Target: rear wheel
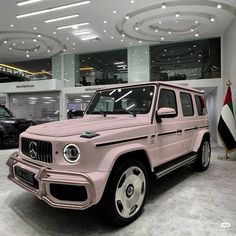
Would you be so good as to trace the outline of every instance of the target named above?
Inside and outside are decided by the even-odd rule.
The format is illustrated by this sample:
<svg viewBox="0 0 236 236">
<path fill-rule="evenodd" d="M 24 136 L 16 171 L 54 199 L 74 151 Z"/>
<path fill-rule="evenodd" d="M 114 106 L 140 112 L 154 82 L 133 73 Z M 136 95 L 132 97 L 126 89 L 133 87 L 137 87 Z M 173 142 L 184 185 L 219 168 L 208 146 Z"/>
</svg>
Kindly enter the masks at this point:
<svg viewBox="0 0 236 236">
<path fill-rule="evenodd" d="M 194 163 L 192 165 L 193 169 L 199 171 L 204 171 L 209 167 L 211 154 L 211 148 L 209 140 L 206 138 L 204 138 L 200 147 L 198 151 L 198 156 Z"/>
<path fill-rule="evenodd" d="M 131 160 L 123 163 L 114 170 L 109 180 L 105 195 L 104 203 L 106 208 L 107 216 L 115 223 L 123 226 L 128 224 L 134 221 L 141 214 L 145 200 L 148 186 L 148 176 L 147 171 L 144 165 L 139 161 Z"/>
</svg>

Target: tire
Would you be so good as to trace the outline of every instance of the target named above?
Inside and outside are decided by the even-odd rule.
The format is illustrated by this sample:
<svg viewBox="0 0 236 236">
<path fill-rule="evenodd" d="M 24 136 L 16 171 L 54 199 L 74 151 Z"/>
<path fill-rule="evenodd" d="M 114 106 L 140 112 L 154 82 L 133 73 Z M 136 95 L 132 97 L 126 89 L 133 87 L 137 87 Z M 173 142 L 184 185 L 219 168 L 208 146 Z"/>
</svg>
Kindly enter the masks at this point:
<svg viewBox="0 0 236 236">
<path fill-rule="evenodd" d="M 198 151 L 197 158 L 193 164 L 192 163 L 192 168 L 197 171 L 204 171 L 208 169 L 210 162 L 211 152 L 211 148 L 210 144 L 209 139 L 205 138 L 203 138 L 201 145 Z"/>
<path fill-rule="evenodd" d="M 148 174 L 145 166 L 140 161 L 136 160 L 130 160 L 123 163 L 113 170 L 109 179 L 107 187 L 105 193 L 103 205 L 105 207 L 106 215 L 108 219 L 117 225 L 122 226 L 128 225 L 132 222 L 137 219 L 142 212 L 146 197 L 148 186 Z"/>
</svg>

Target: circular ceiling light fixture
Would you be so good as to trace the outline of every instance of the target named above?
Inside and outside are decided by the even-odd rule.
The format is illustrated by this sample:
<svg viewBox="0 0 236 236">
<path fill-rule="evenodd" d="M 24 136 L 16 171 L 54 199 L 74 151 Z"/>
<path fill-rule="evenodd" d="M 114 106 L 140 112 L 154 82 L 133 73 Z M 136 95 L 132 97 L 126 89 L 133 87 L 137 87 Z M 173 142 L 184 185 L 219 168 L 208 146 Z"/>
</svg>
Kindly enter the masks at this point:
<svg viewBox="0 0 236 236">
<path fill-rule="evenodd" d="M 199 37 L 199 34 L 197 33 L 196 32 L 195 37 Z"/>
<path fill-rule="evenodd" d="M 126 20 L 129 20 L 130 18 L 127 14 L 125 17 Z"/>
<path fill-rule="evenodd" d="M 165 38 L 163 37 L 161 37 L 162 42 Z"/>
<path fill-rule="evenodd" d="M 166 9 L 166 3 L 162 3 L 162 7 L 160 8 L 165 9 Z"/>
<path fill-rule="evenodd" d="M 211 22 L 215 22 L 215 18 L 213 17 L 211 17 L 210 20 Z"/>
<path fill-rule="evenodd" d="M 218 9 L 222 9 L 222 5 L 219 3 L 218 2 L 217 7 Z"/>
<path fill-rule="evenodd" d="M 175 15 L 177 18 L 180 17 L 180 13 L 178 11 Z"/>
</svg>

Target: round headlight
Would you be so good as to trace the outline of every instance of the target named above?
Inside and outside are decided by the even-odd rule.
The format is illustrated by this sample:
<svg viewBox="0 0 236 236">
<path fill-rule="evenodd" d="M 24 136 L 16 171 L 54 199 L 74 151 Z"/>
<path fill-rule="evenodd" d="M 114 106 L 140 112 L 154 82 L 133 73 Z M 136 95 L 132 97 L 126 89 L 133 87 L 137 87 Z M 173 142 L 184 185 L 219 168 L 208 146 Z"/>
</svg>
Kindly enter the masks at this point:
<svg viewBox="0 0 236 236">
<path fill-rule="evenodd" d="M 66 145 L 63 152 L 65 160 L 71 163 L 74 163 L 78 161 L 80 157 L 80 149 L 74 144 L 70 144 Z"/>
</svg>

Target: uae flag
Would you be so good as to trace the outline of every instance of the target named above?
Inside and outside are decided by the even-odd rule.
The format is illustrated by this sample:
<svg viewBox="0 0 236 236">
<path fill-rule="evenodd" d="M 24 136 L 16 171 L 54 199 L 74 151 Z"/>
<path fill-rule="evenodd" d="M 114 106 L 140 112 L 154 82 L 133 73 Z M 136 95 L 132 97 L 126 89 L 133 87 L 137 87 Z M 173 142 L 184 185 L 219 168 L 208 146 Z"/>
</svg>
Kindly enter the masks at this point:
<svg viewBox="0 0 236 236">
<path fill-rule="evenodd" d="M 221 140 L 226 150 L 226 152 L 229 152 L 236 151 L 236 124 L 234 116 L 234 112 L 233 108 L 232 97 L 231 89 L 230 85 L 228 85 L 227 92 L 225 98 L 223 107 L 221 113 L 218 125 L 218 132 Z"/>
</svg>

